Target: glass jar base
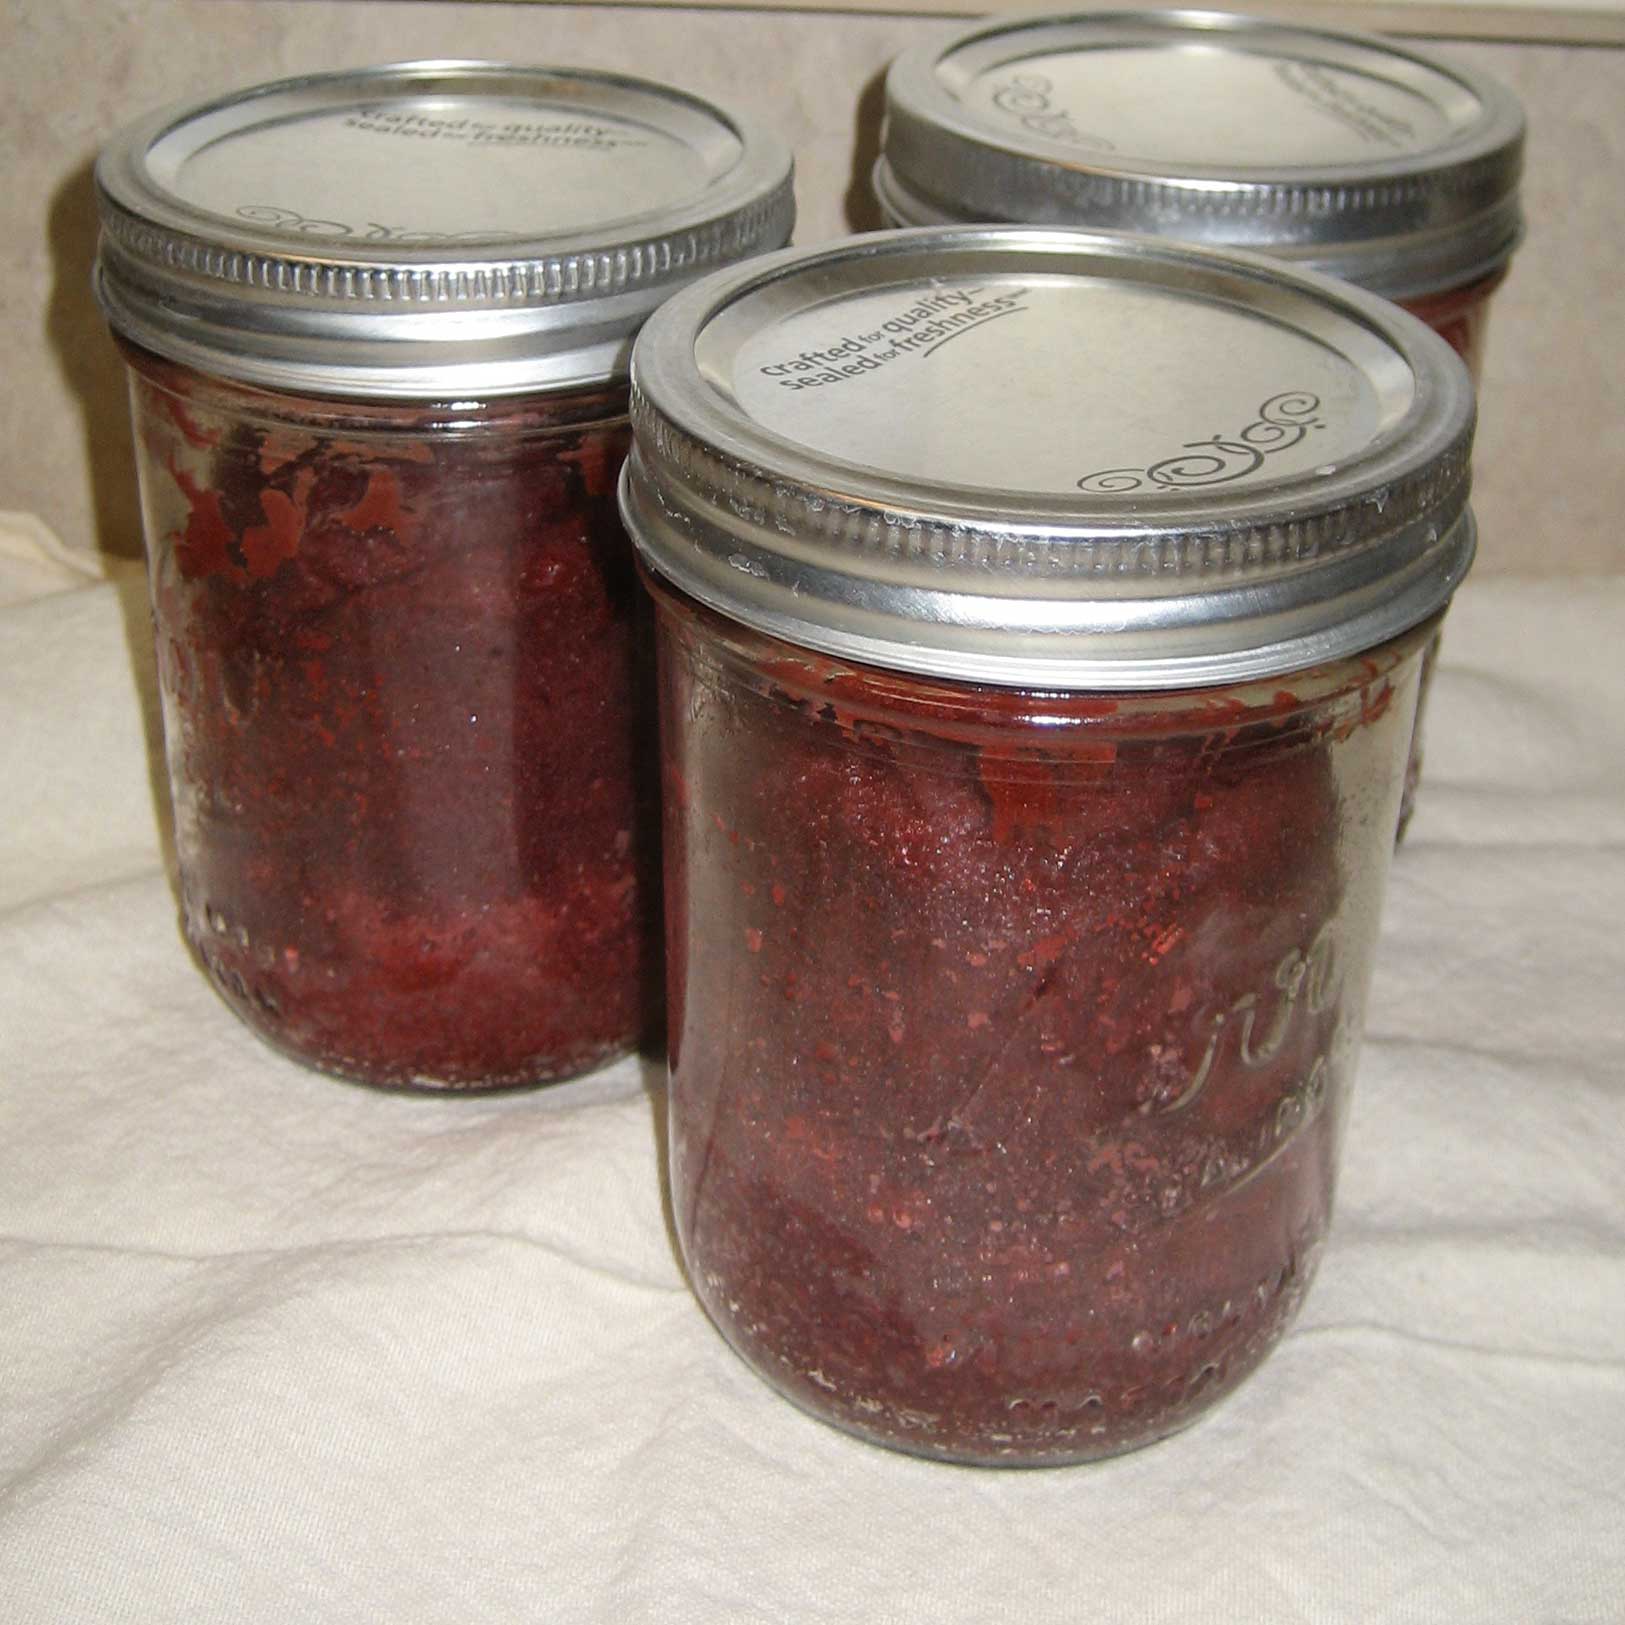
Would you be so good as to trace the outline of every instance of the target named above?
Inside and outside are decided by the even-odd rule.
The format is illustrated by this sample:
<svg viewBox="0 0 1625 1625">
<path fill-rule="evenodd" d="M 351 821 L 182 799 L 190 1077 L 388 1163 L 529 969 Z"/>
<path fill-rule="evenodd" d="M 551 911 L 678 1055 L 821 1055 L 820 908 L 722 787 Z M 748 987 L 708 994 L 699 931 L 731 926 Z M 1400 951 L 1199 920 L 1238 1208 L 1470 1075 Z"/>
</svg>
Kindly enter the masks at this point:
<svg viewBox="0 0 1625 1625">
<path fill-rule="evenodd" d="M 333 1041 L 323 1042 L 290 1034 L 274 993 L 250 983 L 203 948 L 194 938 L 189 944 L 214 992 L 239 1020 L 271 1049 L 308 1069 L 336 1079 L 394 1093 L 442 1095 L 511 1092 L 563 1082 L 588 1073 L 638 1048 L 642 1024 L 628 1024 L 607 1037 L 587 1037 L 516 1053 L 428 1057 L 399 1043 L 396 1059 L 367 1058 Z M 437 1018 L 459 1008 L 455 998 L 435 1001 Z M 379 1021 L 374 1029 L 382 1032 L 388 1023 Z M 308 999 L 299 1003 L 308 1014 Z"/>
<path fill-rule="evenodd" d="M 1085 1420 L 1063 1428 L 1058 1426 L 1049 1436 L 989 1428 L 976 1437 L 965 1435 L 932 1437 L 925 1429 L 929 1413 L 915 1412 L 913 1424 L 899 1411 L 900 1427 L 865 1421 L 860 1413 L 870 1404 L 876 1417 L 894 1409 L 878 1401 L 855 1401 L 846 1407 L 822 1402 L 811 1390 L 778 1381 L 775 1373 L 764 1369 L 730 1337 L 725 1326 L 711 1316 L 713 1326 L 748 1369 L 808 1418 L 873 1447 L 946 1466 L 1024 1470 L 1038 1470 L 1096 1465 L 1136 1453 L 1189 1430 L 1223 1405 L 1259 1368 L 1278 1344 L 1278 1336 L 1231 1362 L 1215 1377 L 1206 1377 L 1209 1366 L 1198 1367 L 1184 1401 L 1129 1426 L 1103 1420 Z M 1045 1406 L 1014 1399 L 1008 1404 L 1042 1411 Z"/>
<path fill-rule="evenodd" d="M 547 1057 L 495 1073 L 474 1076 L 369 1066 L 338 1055 L 306 1053 L 280 1039 L 222 995 L 229 1009 L 271 1050 L 311 1071 L 336 1080 L 393 1094 L 433 1096 L 515 1093 L 578 1079 L 635 1051 L 639 1046 L 636 1037 L 608 1042 L 571 1052 L 567 1057 Z"/>
</svg>

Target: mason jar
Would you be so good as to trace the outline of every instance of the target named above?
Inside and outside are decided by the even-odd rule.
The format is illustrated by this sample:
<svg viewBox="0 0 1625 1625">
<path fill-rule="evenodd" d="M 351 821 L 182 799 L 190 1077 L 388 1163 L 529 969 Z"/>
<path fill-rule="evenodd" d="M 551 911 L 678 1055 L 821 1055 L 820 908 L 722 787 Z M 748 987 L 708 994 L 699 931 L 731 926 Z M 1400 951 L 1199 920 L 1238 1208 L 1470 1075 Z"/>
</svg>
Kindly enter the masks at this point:
<svg viewBox="0 0 1625 1625">
<path fill-rule="evenodd" d="M 665 809 L 672 1207 L 691 1283 L 724 1337 L 769 1384 L 816 1416 L 884 1446 L 982 1465 L 1080 1462 L 1138 1447 L 1190 1423 L 1239 1384 L 1279 1341 L 1311 1282 L 1327 1233 L 1424 647 L 1474 551 L 1466 486 L 1473 411 L 1465 368 L 1423 324 L 1368 294 L 1264 260 L 1109 234 L 963 227 L 878 234 L 709 276 L 658 313 L 638 341 L 623 509 L 657 606 Z"/>
<path fill-rule="evenodd" d="M 218 992 L 264 1039 L 312 1067 L 376 1085 L 469 1090 L 540 1082 L 579 1072 L 635 1044 L 658 1015 L 658 829 L 652 673 L 645 620 L 613 491 L 628 441 L 627 372 L 633 334 L 662 298 L 700 272 L 785 243 L 791 226 L 790 160 L 778 142 L 681 91 L 611 75 L 471 62 L 424 62 L 290 79 L 168 110 L 117 135 L 96 170 L 103 224 L 96 287 L 129 369 L 186 936 Z"/>
</svg>

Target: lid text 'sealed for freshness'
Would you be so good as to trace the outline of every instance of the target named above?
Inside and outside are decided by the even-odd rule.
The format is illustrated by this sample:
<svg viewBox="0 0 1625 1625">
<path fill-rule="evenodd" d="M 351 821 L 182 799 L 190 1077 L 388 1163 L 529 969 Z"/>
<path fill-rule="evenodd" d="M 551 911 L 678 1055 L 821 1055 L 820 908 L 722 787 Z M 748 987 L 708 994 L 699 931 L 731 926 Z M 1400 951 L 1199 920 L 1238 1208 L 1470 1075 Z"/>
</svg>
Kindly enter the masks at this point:
<svg viewBox="0 0 1625 1625">
<path fill-rule="evenodd" d="M 1023 311 L 1030 290 L 1021 288 L 993 294 L 982 288 L 937 291 L 918 298 L 871 329 L 854 330 L 825 347 L 804 349 L 791 357 L 759 367 L 760 373 L 786 389 L 799 390 L 835 384 L 867 374 L 910 356 L 926 356 L 952 340 L 991 321 Z"/>
<path fill-rule="evenodd" d="M 489 145 L 584 148 L 599 151 L 646 147 L 649 143 L 630 132 L 602 123 L 537 117 L 500 121 L 467 116 L 440 116 L 386 107 L 366 107 L 344 119 L 345 127 L 390 136 L 467 145 Z"/>
</svg>

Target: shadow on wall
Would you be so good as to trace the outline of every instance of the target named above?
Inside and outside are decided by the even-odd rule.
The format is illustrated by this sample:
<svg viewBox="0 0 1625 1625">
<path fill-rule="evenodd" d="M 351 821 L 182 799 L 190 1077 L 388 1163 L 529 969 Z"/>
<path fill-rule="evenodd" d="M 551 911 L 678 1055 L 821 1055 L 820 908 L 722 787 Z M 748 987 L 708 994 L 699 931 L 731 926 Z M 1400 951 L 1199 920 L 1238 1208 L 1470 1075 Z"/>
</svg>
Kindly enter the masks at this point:
<svg viewBox="0 0 1625 1625">
<path fill-rule="evenodd" d="M 865 232 L 883 229 L 886 223 L 872 188 L 872 170 L 880 155 L 886 70 L 882 70 L 865 83 L 856 107 L 856 132 L 852 176 L 844 201 L 847 221 L 854 232 Z"/>
<path fill-rule="evenodd" d="M 67 177 L 52 199 L 48 228 L 53 267 L 53 284 L 46 322 L 50 343 L 78 405 L 93 499 L 96 546 L 112 562 L 144 558 L 139 498 L 124 365 L 91 290 L 99 227 L 91 162 L 86 162 Z M 142 705 L 149 779 L 157 814 L 164 864 L 178 901 L 175 820 L 165 756 L 159 692 L 145 574 L 125 568 L 108 572 L 120 601 L 130 662 Z"/>
<path fill-rule="evenodd" d="M 91 277 L 99 231 L 91 162 L 87 162 L 67 177 L 52 199 L 48 229 L 53 268 L 53 284 L 46 324 L 51 347 L 78 405 L 93 499 L 96 546 L 105 554 L 128 560 L 142 555 L 140 515 L 123 365 L 93 295 Z"/>
</svg>

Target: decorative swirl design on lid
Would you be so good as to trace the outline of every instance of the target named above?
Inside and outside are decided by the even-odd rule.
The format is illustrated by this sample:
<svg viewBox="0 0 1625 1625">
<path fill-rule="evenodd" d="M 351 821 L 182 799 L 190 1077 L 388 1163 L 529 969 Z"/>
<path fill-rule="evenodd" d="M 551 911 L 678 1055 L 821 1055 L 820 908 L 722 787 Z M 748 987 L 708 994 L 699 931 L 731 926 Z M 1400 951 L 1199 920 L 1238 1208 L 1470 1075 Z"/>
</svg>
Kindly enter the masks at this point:
<svg viewBox="0 0 1625 1625">
<path fill-rule="evenodd" d="M 1181 451 L 1144 467 L 1115 467 L 1085 475 L 1076 482 L 1079 489 L 1090 494 L 1123 494 L 1147 488 L 1176 490 L 1225 484 L 1245 478 L 1258 470 L 1267 458 L 1302 442 L 1311 430 L 1325 428 L 1319 396 L 1302 390 L 1282 392 L 1265 400 L 1258 409 L 1257 417 L 1237 432 L 1184 443 Z"/>
<path fill-rule="evenodd" d="M 994 106 L 1033 133 L 1100 153 L 1110 153 L 1116 150 L 1114 143 L 1100 135 L 1080 130 L 1064 108 L 1057 106 L 1053 98 L 1054 84 L 1047 76 L 1032 72 L 1018 72 L 993 89 L 992 100 Z"/>
<path fill-rule="evenodd" d="M 481 242 L 498 235 L 487 231 L 449 232 L 390 226 L 374 222 L 359 227 L 339 221 L 307 217 L 294 210 L 270 204 L 245 204 L 235 209 L 236 216 L 248 223 L 307 236 L 331 238 L 353 238 L 370 242 L 430 243 Z"/>
</svg>

